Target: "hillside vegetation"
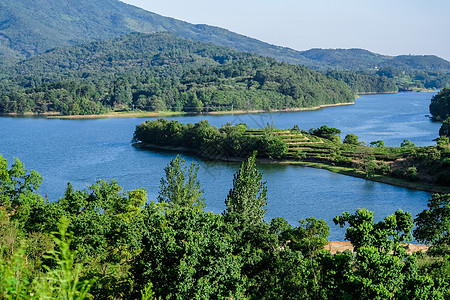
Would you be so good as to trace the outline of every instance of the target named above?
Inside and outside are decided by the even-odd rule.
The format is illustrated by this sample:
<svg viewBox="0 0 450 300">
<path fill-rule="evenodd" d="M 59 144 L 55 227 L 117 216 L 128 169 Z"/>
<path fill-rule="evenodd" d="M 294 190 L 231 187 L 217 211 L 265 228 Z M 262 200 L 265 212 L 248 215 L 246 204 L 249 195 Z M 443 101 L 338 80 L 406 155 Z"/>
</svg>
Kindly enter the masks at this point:
<svg viewBox="0 0 450 300">
<path fill-rule="evenodd" d="M 450 117 L 450 88 L 447 88 L 442 90 L 436 95 L 431 99 L 430 108 L 430 112 L 433 118 L 433 119 L 443 121 Z"/>
<path fill-rule="evenodd" d="M 7 61 L 12 58 L 17 57 L 21 59 L 42 53 L 55 47 L 68 46 L 98 40 L 106 40 L 111 39 L 134 32 L 151 33 L 155 32 L 168 31 L 187 39 L 204 42 L 212 42 L 218 45 L 229 47 L 241 51 L 247 51 L 266 56 L 275 57 L 282 61 L 298 64 L 303 64 L 306 59 L 298 55 L 298 51 L 286 48 L 275 46 L 217 27 L 202 25 L 196 25 L 159 15 L 116 0 L 100 0 L 96 1 L 84 0 L 49 0 L 45 1 L 23 0 L 19 1 L 11 0 L 0 0 L 0 8 L 0 44 L 4 50 L 1 54 Z"/>
<path fill-rule="evenodd" d="M 372 81 L 380 80 L 378 76 L 386 76 L 394 82 L 397 87 L 389 90 L 381 89 L 376 92 L 414 91 L 424 89 L 442 88 L 450 86 L 450 62 L 432 55 L 413 55 L 389 56 L 377 54 L 363 49 L 315 49 L 300 51 L 268 44 L 255 39 L 231 32 L 222 28 L 205 25 L 196 25 L 163 16 L 114 0 L 100 0 L 96 1 L 82 0 L 67 0 L 63 1 L 51 0 L 44 1 L 24 0 L 19 1 L 9 0 L 0 0 L 0 66 L 43 53 L 56 47 L 76 45 L 93 41 L 113 39 L 134 32 L 149 33 L 167 31 L 186 39 L 204 42 L 210 42 L 240 51 L 249 52 L 274 58 L 279 61 L 302 65 L 325 72 L 330 70 L 358 72 L 373 77 Z M 391 77 L 387 75 L 385 69 L 394 70 L 397 74 Z M 373 92 L 373 85 L 369 85 L 367 90 L 360 92 Z M 364 84 L 358 83 L 358 92 Z"/>
<path fill-rule="evenodd" d="M 322 105 L 353 102 L 355 95 L 347 85 L 304 67 L 278 62 L 272 59 L 209 44 L 191 41 L 177 37 L 169 33 L 158 33 L 150 34 L 135 33 L 110 41 L 104 41 L 66 48 L 60 48 L 32 58 L 12 66 L 0 81 L 0 113 L 51 112 L 59 112 L 66 115 L 97 114 L 113 109 L 129 110 L 202 112 L 230 110 L 263 110 L 311 107 Z"/>
</svg>

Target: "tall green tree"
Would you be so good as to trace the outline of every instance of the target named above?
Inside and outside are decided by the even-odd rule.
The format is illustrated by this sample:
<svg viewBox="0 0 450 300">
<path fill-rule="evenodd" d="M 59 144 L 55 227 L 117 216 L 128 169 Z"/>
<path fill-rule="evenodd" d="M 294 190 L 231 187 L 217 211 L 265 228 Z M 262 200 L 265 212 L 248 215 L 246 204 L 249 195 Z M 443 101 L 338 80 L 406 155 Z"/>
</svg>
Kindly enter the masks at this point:
<svg viewBox="0 0 450 300">
<path fill-rule="evenodd" d="M 428 208 L 418 214 L 417 218 L 415 219 L 416 227 L 414 231 L 414 237 L 419 241 L 434 245 L 445 244 L 450 245 L 450 194 L 433 194 L 431 199 L 429 199 Z"/>
<path fill-rule="evenodd" d="M 262 181 L 262 174 L 256 167 L 256 151 L 243 162 L 238 172 L 234 175 L 233 186 L 225 200 L 226 206 L 224 217 L 234 249 L 233 253 L 242 259 L 241 273 L 248 279 L 248 284 L 247 293 L 253 297 L 260 298 L 265 294 L 268 287 L 263 283 L 270 275 L 269 266 L 273 265 L 273 260 L 277 258 L 275 251 L 279 246 L 277 235 L 270 233 L 269 227 L 264 220 L 266 210 L 265 208 L 267 200 L 266 194 L 267 192 L 266 183 Z"/>
<path fill-rule="evenodd" d="M 256 151 L 253 155 L 243 162 L 240 169 L 234 176 L 233 183 L 233 187 L 230 191 L 225 201 L 226 207 L 224 214 L 225 219 L 227 222 L 242 226 L 253 226 L 263 224 L 266 210 L 265 207 L 267 203 L 267 190 L 266 183 L 262 181 L 262 174 L 256 167 Z"/>
<path fill-rule="evenodd" d="M 197 176 L 198 166 L 193 163 L 190 165 L 189 169 L 184 166 L 185 160 L 178 155 L 177 157 L 171 160 L 164 170 L 166 175 L 161 179 L 160 190 L 158 197 L 158 201 L 168 203 L 170 209 L 177 206 L 186 207 L 191 207 L 195 206 L 202 210 L 205 205 L 204 203 L 203 192 L 200 188 L 199 180 L 197 182 Z"/>
</svg>

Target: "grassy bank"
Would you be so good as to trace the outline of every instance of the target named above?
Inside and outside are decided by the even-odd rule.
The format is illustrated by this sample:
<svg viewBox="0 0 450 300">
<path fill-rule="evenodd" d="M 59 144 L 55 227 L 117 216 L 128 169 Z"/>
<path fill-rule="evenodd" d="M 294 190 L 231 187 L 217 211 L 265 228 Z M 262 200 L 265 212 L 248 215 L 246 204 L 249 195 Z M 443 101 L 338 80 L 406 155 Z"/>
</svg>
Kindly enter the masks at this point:
<svg viewBox="0 0 450 300">
<path fill-rule="evenodd" d="M 409 189 L 425 191 L 435 193 L 450 193 L 450 187 L 446 186 L 439 185 L 421 182 L 413 182 L 403 179 L 390 176 L 382 175 L 374 175 L 368 178 L 364 172 L 351 167 L 338 166 L 327 163 L 310 162 L 296 161 L 291 161 L 287 160 L 278 162 L 278 163 L 283 164 L 296 165 L 320 169 L 325 169 L 332 172 L 344 175 L 351 176 L 373 181 L 392 185 L 407 188 Z"/>
</svg>

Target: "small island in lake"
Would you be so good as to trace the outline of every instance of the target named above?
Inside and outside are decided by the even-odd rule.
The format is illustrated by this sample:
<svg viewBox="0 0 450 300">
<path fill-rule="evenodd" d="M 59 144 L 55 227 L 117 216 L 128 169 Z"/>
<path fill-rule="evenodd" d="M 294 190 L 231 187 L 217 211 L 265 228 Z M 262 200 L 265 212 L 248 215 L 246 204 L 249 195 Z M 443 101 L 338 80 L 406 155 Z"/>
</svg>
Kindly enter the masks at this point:
<svg viewBox="0 0 450 300">
<path fill-rule="evenodd" d="M 324 125 L 318 128 L 313 128 L 307 131 L 295 126 L 291 129 L 278 129 L 269 123 L 264 129 L 251 129 L 242 123 L 234 125 L 228 123 L 219 128 L 210 125 L 206 120 L 193 124 L 183 124 L 174 120 L 159 119 L 152 121 L 146 121 L 136 127 L 133 138 L 135 145 L 141 147 L 174 151 L 184 151 L 193 153 L 201 158 L 219 161 L 242 161 L 256 150 L 258 159 L 262 162 L 271 163 L 286 163 L 326 169 L 335 172 L 414 189 L 445 193 L 450 191 L 450 147 L 446 135 L 439 138 L 435 146 L 421 147 L 416 147 L 411 141 L 405 140 L 400 147 L 386 147 L 380 139 L 369 144 L 359 141 L 357 135 L 349 134 L 342 141 L 340 136 L 341 130 Z"/>
</svg>

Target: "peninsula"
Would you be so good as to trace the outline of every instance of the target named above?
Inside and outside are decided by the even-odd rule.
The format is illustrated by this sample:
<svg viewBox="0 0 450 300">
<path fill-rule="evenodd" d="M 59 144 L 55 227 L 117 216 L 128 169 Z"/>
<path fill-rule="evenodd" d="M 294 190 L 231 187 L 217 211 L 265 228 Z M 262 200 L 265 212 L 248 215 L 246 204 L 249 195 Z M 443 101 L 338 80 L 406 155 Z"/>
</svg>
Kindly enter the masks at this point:
<svg viewBox="0 0 450 300">
<path fill-rule="evenodd" d="M 324 125 L 316 129 L 300 130 L 297 125 L 290 129 L 278 129 L 269 123 L 264 129 L 250 129 L 243 123 L 235 125 L 228 123 L 219 128 L 212 126 L 206 121 L 201 121 L 195 124 L 183 124 L 174 120 L 159 119 L 154 121 L 146 121 L 136 127 L 133 138 L 133 143 L 139 147 L 172 151 L 183 151 L 192 153 L 204 159 L 219 161 L 241 161 L 256 151 L 260 162 L 269 163 L 292 164 L 325 169 L 338 173 L 409 188 L 434 192 L 446 193 L 450 192 L 450 150 L 447 138 L 441 138 L 435 146 L 417 147 L 406 139 L 400 147 L 385 147 L 383 141 L 373 141 L 369 145 L 358 140 L 357 135 L 349 134 L 342 141 L 340 136 L 341 130 Z"/>
</svg>

